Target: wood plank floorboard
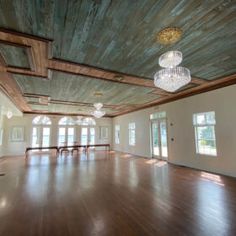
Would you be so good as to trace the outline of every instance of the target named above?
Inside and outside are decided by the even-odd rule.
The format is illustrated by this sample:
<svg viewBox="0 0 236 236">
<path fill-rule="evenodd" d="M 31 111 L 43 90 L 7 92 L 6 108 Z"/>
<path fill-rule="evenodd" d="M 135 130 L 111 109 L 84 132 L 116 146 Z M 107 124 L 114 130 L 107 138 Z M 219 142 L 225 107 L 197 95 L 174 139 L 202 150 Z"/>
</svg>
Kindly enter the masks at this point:
<svg viewBox="0 0 236 236">
<path fill-rule="evenodd" d="M 87 154 L 81 153 L 73 156 L 66 154 L 58 157 L 48 154 L 32 154 L 26 159 L 22 157 L 11 157 L 2 159 L 0 163 L 0 173 L 6 174 L 0 177 L 0 236 L 69 236 L 112 235 L 130 236 L 161 235 L 166 236 L 185 235 L 190 236 L 194 235 L 205 236 L 236 236 L 236 179 L 228 177 L 176 166 L 160 161 L 140 158 L 119 152 L 91 151 Z"/>
</svg>

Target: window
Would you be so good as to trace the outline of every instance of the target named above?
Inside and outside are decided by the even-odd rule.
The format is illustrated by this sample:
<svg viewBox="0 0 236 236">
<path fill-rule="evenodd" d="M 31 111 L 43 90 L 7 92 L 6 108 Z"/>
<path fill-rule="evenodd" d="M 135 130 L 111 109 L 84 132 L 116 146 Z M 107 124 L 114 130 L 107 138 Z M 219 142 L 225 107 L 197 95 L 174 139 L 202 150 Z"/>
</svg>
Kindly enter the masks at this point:
<svg viewBox="0 0 236 236">
<path fill-rule="evenodd" d="M 195 130 L 195 132 L 196 152 L 200 154 L 203 154 L 215 156 L 217 155 L 216 143 L 215 132 L 215 123 L 216 125 L 215 118 L 215 112 L 207 112 L 205 113 L 198 113 L 193 115 L 193 122 Z"/>
<path fill-rule="evenodd" d="M 120 125 L 115 125 L 115 142 L 116 144 L 120 144 Z"/>
<path fill-rule="evenodd" d="M 52 123 L 49 117 L 42 115 L 35 117 L 32 122 L 33 125 L 32 130 L 32 147 L 46 147 L 50 146 L 50 130 L 51 132 L 50 126 Z"/>
<path fill-rule="evenodd" d="M 61 125 L 74 125 L 77 123 L 70 117 L 64 117 L 60 119 L 58 124 Z"/>
<path fill-rule="evenodd" d="M 166 112 L 164 111 L 162 112 L 158 112 L 150 115 L 150 119 L 152 120 L 157 119 L 166 118 Z"/>
<path fill-rule="evenodd" d="M 59 124 L 58 137 L 58 145 L 60 146 L 69 145 L 73 145 L 75 141 L 75 128 L 76 122 L 73 118 L 69 117 L 64 117 L 60 119 L 58 123 Z"/>
<path fill-rule="evenodd" d="M 35 125 L 51 125 L 51 121 L 49 117 L 45 116 L 41 115 L 43 116 L 38 116 L 33 119 L 32 124 Z"/>
<path fill-rule="evenodd" d="M 129 123 L 129 145 L 134 146 L 135 144 L 135 123 Z"/>
</svg>

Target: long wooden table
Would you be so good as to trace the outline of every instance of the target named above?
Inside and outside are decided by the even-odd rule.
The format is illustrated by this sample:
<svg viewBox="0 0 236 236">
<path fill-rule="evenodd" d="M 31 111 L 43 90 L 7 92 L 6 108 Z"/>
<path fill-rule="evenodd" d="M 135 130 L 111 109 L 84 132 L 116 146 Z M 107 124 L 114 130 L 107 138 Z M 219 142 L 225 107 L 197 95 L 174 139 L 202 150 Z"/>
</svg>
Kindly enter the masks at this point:
<svg viewBox="0 0 236 236">
<path fill-rule="evenodd" d="M 28 151 L 33 150 L 40 150 L 55 149 L 57 152 L 58 155 L 59 149 L 57 146 L 50 146 L 48 147 L 27 147 L 25 151 L 25 154 L 27 157 Z"/>
<path fill-rule="evenodd" d="M 25 155 L 27 156 L 28 152 L 31 150 L 40 150 L 55 149 L 57 152 L 57 154 L 61 152 L 61 154 L 64 150 L 65 151 L 69 149 L 71 149 L 73 153 L 73 150 L 76 150 L 80 148 L 84 148 L 85 151 L 88 151 L 89 148 L 94 147 L 106 147 L 110 152 L 110 144 L 89 144 L 85 145 L 75 145 L 61 146 L 57 146 L 41 147 L 27 147 L 25 151 Z"/>
</svg>

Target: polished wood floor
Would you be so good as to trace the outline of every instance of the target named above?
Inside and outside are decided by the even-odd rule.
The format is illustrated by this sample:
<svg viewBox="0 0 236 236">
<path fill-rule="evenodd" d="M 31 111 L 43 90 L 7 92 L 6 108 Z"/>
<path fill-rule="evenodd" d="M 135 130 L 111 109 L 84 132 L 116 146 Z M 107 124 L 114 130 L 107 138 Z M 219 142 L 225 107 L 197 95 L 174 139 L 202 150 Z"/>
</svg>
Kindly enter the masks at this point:
<svg viewBox="0 0 236 236">
<path fill-rule="evenodd" d="M 0 177 L 0 236 L 13 236 L 17 235 L 28 236 L 62 236 L 73 235 L 77 236 L 96 235 L 114 235 L 131 236 L 160 235 L 169 236 L 184 235 L 191 236 L 195 235 L 204 236 L 236 236 L 236 179 L 171 165 L 164 162 L 134 157 L 127 154 L 100 151 L 98 152 L 90 152 L 87 156 L 83 154 L 73 157 L 68 155 L 57 157 L 46 154 L 39 155 L 33 154 L 26 160 L 22 157 L 13 157 L 0 159 L 0 173 L 6 174 Z"/>
</svg>

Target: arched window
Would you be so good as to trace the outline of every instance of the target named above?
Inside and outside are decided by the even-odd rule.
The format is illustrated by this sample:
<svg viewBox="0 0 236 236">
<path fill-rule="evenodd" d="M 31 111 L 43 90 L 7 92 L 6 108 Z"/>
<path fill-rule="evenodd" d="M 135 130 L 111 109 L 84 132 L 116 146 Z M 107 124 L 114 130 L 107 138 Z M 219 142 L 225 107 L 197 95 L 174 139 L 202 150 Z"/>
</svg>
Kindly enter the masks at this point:
<svg viewBox="0 0 236 236">
<path fill-rule="evenodd" d="M 50 126 L 52 123 L 50 118 L 46 116 L 42 115 L 35 117 L 32 122 L 33 125 L 32 130 L 32 147 L 46 147 L 50 146 Z"/>
<path fill-rule="evenodd" d="M 32 122 L 34 126 L 35 125 L 51 125 L 51 121 L 49 117 L 42 115 L 35 117 Z"/>
<path fill-rule="evenodd" d="M 76 122 L 73 118 L 69 117 L 64 117 L 60 119 L 58 123 L 59 127 L 58 134 L 58 144 L 59 146 L 72 145 L 75 143 L 75 128 Z"/>
<path fill-rule="evenodd" d="M 60 125 L 75 125 L 76 123 L 73 118 L 69 117 L 64 117 L 60 119 L 58 123 Z"/>
<path fill-rule="evenodd" d="M 82 125 L 87 126 L 95 126 L 96 124 L 96 122 L 93 118 L 89 117 L 85 117 L 87 118 L 82 118 L 78 119 L 77 123 L 79 124 L 77 125 L 81 125 L 84 126 Z"/>
</svg>

